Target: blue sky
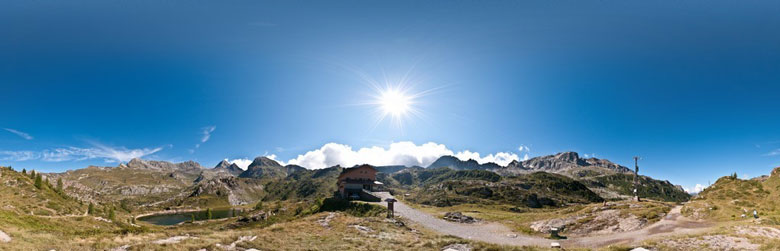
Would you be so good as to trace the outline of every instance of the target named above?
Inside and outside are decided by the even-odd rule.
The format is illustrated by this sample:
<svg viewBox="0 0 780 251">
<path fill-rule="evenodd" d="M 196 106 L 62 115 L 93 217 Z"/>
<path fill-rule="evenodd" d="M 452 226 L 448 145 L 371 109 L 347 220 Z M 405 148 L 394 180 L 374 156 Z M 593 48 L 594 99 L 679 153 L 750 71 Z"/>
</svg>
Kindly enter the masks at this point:
<svg viewBox="0 0 780 251">
<path fill-rule="evenodd" d="M 30 169 L 61 171 L 93 165 L 113 165 L 132 157 L 177 161 L 193 159 L 209 167 L 224 159 L 248 159 L 269 154 L 286 163 L 305 163 L 312 166 L 363 161 L 424 163 L 437 154 L 448 153 L 500 161 L 572 150 L 630 166 L 634 155 L 642 156 L 642 173 L 691 188 L 734 172 L 750 177 L 765 174 L 780 164 L 780 20 L 780 4 L 776 1 L 610 1 L 423 1 L 204 2 L 164 1 L 11 1 L 0 5 L 0 163 Z M 416 115 L 406 114 L 399 125 L 387 117 L 378 122 L 377 87 L 404 85 L 407 94 L 425 93 L 412 100 Z"/>
</svg>

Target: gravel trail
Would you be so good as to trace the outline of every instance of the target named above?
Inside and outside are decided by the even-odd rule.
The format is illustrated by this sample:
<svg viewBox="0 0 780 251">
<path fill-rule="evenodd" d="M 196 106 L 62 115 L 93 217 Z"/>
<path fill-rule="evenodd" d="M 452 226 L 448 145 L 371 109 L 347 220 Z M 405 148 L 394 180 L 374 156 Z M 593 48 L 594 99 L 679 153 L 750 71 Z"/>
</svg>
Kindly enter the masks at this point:
<svg viewBox="0 0 780 251">
<path fill-rule="evenodd" d="M 396 214 L 440 233 L 455 236 L 466 239 L 474 240 L 503 245 L 550 247 L 551 242 L 558 242 L 564 247 L 581 247 L 594 248 L 617 244 L 628 244 L 635 243 L 652 238 L 669 235 L 698 233 L 708 230 L 712 224 L 690 220 L 684 217 L 680 213 L 681 206 L 674 207 L 665 218 L 641 230 L 604 235 L 583 237 L 561 240 L 554 240 L 518 233 L 499 223 L 491 223 L 463 224 L 446 221 L 410 207 L 399 201 L 394 205 Z M 393 197 L 388 192 L 380 192 L 376 193 L 382 200 Z M 381 205 L 386 205 L 383 201 Z"/>
</svg>

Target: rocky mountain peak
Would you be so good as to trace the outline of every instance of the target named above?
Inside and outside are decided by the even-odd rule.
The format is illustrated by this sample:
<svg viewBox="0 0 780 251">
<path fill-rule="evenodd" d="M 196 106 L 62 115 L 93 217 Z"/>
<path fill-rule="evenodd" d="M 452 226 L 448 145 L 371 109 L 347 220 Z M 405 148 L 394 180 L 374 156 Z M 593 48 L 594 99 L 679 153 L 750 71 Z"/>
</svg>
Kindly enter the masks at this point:
<svg viewBox="0 0 780 251">
<path fill-rule="evenodd" d="M 564 152 L 556 154 L 554 158 L 557 160 L 572 163 L 577 163 L 580 159 L 578 153 L 574 152 Z"/>
<path fill-rule="evenodd" d="M 232 164 L 226 160 L 222 160 L 213 168 L 217 169 L 221 169 L 219 168 L 225 169 L 227 168 Z"/>
<path fill-rule="evenodd" d="M 449 155 L 442 156 L 427 167 L 430 168 L 448 167 L 452 169 L 461 170 L 486 169 L 497 169 L 502 167 L 497 164 L 491 163 L 479 164 L 476 160 L 470 159 L 466 161 L 463 161 L 454 156 Z"/>
<path fill-rule="evenodd" d="M 243 169 L 242 169 L 234 163 L 231 163 L 226 160 L 223 160 L 217 164 L 214 168 L 213 170 L 216 171 L 226 171 L 231 174 L 236 175 L 238 175 L 244 171 Z"/>
<path fill-rule="evenodd" d="M 252 163 L 249 166 L 250 169 L 254 167 L 260 166 L 263 167 L 281 167 L 283 166 L 276 161 L 267 157 L 263 156 L 254 159 Z"/>
<path fill-rule="evenodd" d="M 568 170 L 586 167 L 590 167 L 601 168 L 606 171 L 612 171 L 621 173 L 630 172 L 632 171 L 626 167 L 616 164 L 608 160 L 595 158 L 583 159 L 579 157 L 578 153 L 574 152 L 564 152 L 552 155 L 536 157 L 522 162 L 518 165 L 528 170 L 554 172 L 563 172 Z M 507 167 L 513 167 L 511 164 Z"/>
</svg>

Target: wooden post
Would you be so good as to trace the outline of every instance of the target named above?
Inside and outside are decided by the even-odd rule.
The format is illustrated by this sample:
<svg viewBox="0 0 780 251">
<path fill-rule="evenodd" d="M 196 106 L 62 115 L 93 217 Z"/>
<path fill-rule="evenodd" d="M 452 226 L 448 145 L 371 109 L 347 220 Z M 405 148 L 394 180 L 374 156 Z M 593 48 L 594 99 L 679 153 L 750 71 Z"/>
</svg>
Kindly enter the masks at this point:
<svg viewBox="0 0 780 251">
<path fill-rule="evenodd" d="M 387 218 L 394 218 L 394 202 L 398 201 L 397 200 L 393 198 L 389 198 L 385 200 L 388 204 L 387 205 L 388 210 L 387 214 Z"/>
</svg>

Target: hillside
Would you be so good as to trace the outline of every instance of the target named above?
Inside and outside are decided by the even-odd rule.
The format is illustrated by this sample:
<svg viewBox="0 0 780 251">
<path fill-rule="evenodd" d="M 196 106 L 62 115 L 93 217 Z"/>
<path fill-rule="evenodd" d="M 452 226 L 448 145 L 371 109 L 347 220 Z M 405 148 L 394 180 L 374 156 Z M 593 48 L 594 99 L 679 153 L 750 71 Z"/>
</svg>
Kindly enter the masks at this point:
<svg viewBox="0 0 780 251">
<path fill-rule="evenodd" d="M 721 177 L 713 184 L 692 198 L 690 202 L 683 208 L 683 213 L 692 217 L 697 218 L 720 220 L 735 220 L 740 219 L 742 214 L 746 214 L 748 218 L 752 217 L 752 210 L 757 210 L 762 221 L 768 221 L 774 224 L 780 224 L 780 167 L 773 170 L 770 176 L 766 178 L 745 180 L 737 178 L 735 175 Z"/>
<path fill-rule="evenodd" d="M 56 187 L 57 180 L 47 182 L 45 176 L 42 177 L 41 187 L 35 187 L 35 179 L 30 177 L 29 173 L 25 174 L 2 167 L 0 171 L 0 201 L 3 201 L 1 210 L 22 214 L 52 216 L 78 214 L 84 214 L 87 207 L 78 201 L 58 191 Z"/>
<path fill-rule="evenodd" d="M 483 203 L 492 204 L 506 204 L 518 206 L 535 208 L 544 207 L 560 207 L 572 204 L 580 204 L 604 201 L 582 184 L 570 178 L 560 175 L 540 172 L 509 177 L 502 177 L 493 172 L 482 170 L 455 170 L 446 168 L 441 168 L 418 170 L 405 170 L 392 174 L 380 176 L 380 181 L 384 182 L 391 190 L 410 194 L 407 200 L 416 203 L 441 207 L 468 203 L 475 204 Z"/>
<path fill-rule="evenodd" d="M 557 154 L 537 157 L 522 161 L 514 161 L 503 167 L 491 163 L 479 164 L 473 160 L 463 161 L 451 156 L 443 156 L 433 163 L 431 167 L 445 166 L 459 170 L 489 170 L 504 176 L 514 176 L 540 172 L 553 173 L 563 175 L 579 181 L 603 198 L 613 200 L 627 199 L 633 197 L 633 171 L 626 167 L 614 163 L 606 159 L 590 158 L 580 158 L 576 152 L 564 152 Z M 641 197 L 664 201 L 677 202 L 686 201 L 691 197 L 682 188 L 667 181 L 656 180 L 646 176 L 640 176 L 639 181 L 640 185 L 639 192 Z"/>
<path fill-rule="evenodd" d="M 99 167 L 91 166 L 87 168 L 68 171 L 64 173 L 48 174 L 56 178 L 62 178 L 65 192 L 70 195 L 84 201 L 120 203 L 124 203 L 133 208 L 154 208 L 163 202 L 180 196 L 184 189 L 190 187 L 199 176 L 201 171 L 197 169 L 151 168 L 147 166 L 127 165 L 120 164 L 116 167 Z M 166 163 L 161 166 L 171 166 Z M 150 163 L 163 163 L 161 162 L 146 162 Z"/>
</svg>

